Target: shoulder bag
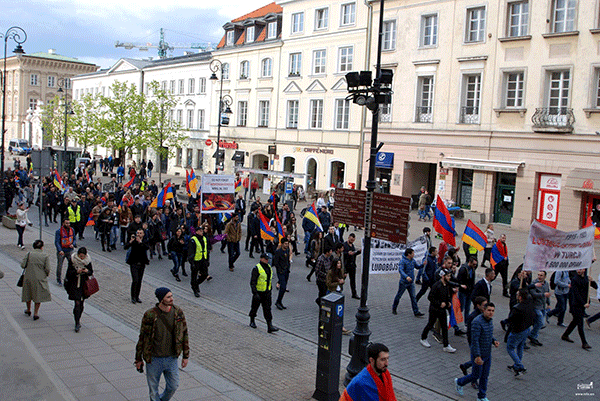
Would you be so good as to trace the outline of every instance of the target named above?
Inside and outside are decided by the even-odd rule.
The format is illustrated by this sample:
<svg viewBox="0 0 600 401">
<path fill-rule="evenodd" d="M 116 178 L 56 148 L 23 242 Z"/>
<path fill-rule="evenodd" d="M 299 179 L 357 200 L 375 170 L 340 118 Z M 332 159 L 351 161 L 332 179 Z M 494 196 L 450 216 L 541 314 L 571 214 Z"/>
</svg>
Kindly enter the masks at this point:
<svg viewBox="0 0 600 401">
<path fill-rule="evenodd" d="M 99 286 L 97 280 L 94 276 L 91 276 L 85 281 L 83 290 L 85 298 L 86 297 L 87 298 L 96 293 L 99 291 Z"/>
<path fill-rule="evenodd" d="M 23 287 L 24 279 L 24 274 L 25 270 L 23 268 L 23 272 L 22 274 L 18 280 L 17 285 L 17 287 Z M 27 260 L 25 266 L 26 268 L 27 266 L 30 253 L 28 253 L 27 256 Z"/>
</svg>

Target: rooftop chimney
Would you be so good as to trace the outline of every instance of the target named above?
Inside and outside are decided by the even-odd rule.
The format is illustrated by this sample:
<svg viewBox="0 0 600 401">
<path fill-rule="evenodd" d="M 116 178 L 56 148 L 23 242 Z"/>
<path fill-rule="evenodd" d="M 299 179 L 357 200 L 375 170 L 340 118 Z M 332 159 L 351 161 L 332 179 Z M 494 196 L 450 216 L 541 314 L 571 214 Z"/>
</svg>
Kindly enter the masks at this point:
<svg viewBox="0 0 600 401">
<path fill-rule="evenodd" d="M 48 49 L 48 54 L 56 54 L 56 49 Z"/>
</svg>

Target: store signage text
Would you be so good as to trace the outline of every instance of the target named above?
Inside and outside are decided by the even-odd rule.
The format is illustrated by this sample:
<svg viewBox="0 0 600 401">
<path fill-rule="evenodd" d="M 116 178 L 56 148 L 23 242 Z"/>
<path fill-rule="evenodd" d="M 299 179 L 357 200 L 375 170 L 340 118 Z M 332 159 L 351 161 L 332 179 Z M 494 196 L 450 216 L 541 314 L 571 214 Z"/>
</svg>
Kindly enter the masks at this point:
<svg viewBox="0 0 600 401">
<path fill-rule="evenodd" d="M 219 142 L 219 147 L 227 149 L 238 149 L 239 147 L 239 146 L 235 141 L 233 142 L 226 142 L 222 140 L 220 141 Z"/>
<path fill-rule="evenodd" d="M 334 150 L 332 149 L 311 148 L 306 147 L 304 148 L 300 147 L 296 147 L 295 150 L 297 152 L 315 153 L 326 154 L 334 154 Z"/>
</svg>

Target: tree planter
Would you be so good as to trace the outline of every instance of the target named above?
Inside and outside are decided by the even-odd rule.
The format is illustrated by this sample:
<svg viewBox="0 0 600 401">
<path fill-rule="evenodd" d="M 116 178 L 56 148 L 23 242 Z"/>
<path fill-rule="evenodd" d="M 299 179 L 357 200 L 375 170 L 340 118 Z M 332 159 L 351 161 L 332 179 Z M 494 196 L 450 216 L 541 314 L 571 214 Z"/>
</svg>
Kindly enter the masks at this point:
<svg viewBox="0 0 600 401">
<path fill-rule="evenodd" d="M 16 229 L 16 221 L 15 219 L 5 215 L 3 216 L 2 217 L 2 224 L 6 227 L 10 229 Z"/>
</svg>

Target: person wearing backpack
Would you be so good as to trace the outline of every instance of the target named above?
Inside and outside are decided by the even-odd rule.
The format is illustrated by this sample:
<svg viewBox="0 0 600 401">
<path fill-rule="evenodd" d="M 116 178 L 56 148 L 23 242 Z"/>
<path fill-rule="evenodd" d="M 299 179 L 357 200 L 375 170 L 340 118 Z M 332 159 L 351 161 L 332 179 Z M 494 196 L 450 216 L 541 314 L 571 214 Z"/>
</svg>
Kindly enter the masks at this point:
<svg viewBox="0 0 600 401">
<path fill-rule="evenodd" d="M 554 291 L 556 299 L 556 307 L 546 314 L 546 320 L 549 324 L 549 317 L 556 316 L 558 320 L 557 325 L 563 327 L 567 327 L 563 322 L 566 310 L 568 297 L 571 285 L 571 282 L 568 271 L 555 271 L 550 278 L 550 288 Z"/>
</svg>

